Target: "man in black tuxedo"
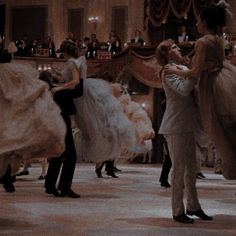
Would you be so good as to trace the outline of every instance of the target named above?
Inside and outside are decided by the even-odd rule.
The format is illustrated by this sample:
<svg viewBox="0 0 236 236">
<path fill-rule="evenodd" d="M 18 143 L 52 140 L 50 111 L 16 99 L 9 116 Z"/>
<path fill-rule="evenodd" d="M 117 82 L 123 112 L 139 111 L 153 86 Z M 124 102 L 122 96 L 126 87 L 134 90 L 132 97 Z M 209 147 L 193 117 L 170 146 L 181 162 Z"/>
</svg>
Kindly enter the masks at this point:
<svg viewBox="0 0 236 236">
<path fill-rule="evenodd" d="M 142 46 L 144 46 L 144 41 L 141 37 L 141 31 L 137 29 L 135 32 L 135 38 L 132 39 L 131 42 L 132 43 Z"/>
<path fill-rule="evenodd" d="M 80 84 L 78 85 L 77 89 L 72 90 L 68 89 L 59 91 L 54 94 L 54 99 L 61 109 L 61 114 L 66 124 L 67 130 L 65 140 L 65 150 L 60 157 L 52 158 L 50 160 L 45 182 L 46 193 L 51 194 L 58 197 L 66 197 L 77 198 L 81 197 L 71 189 L 73 176 L 74 174 L 76 163 L 76 151 L 72 134 L 71 121 L 70 115 L 75 115 L 76 111 L 73 100 L 76 97 L 82 96 L 83 90 L 83 80 L 80 80 Z M 47 77 L 50 73 L 46 71 L 47 75 L 41 74 L 40 79 L 41 79 L 49 83 L 49 85 L 53 85 L 52 84 Z M 56 188 L 56 184 L 60 171 L 62 165 L 62 169 L 59 182 L 58 189 Z"/>
</svg>

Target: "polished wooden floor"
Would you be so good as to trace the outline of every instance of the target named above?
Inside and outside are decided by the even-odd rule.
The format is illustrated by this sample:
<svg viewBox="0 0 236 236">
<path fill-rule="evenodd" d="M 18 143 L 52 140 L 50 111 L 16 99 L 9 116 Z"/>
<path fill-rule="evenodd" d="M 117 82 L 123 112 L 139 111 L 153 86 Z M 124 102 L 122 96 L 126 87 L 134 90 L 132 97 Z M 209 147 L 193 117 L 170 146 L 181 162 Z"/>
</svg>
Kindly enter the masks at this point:
<svg viewBox="0 0 236 236">
<path fill-rule="evenodd" d="M 78 164 L 76 170 L 73 187 L 75 191 L 81 194 L 81 199 L 58 198 L 45 194 L 43 186 L 43 180 L 37 179 L 40 174 L 40 165 L 36 163 L 29 170 L 31 175 L 18 177 L 16 184 L 16 193 L 8 193 L 0 188 L 0 200 L 1 204 L 0 217 L 0 235 L 19 236 L 59 236 L 63 235 L 82 236 L 164 236 L 171 235 L 176 236 L 180 235 L 189 236 L 236 236 L 236 181 L 225 180 L 221 175 L 217 175 L 213 173 L 213 169 L 203 169 L 206 179 L 197 180 L 197 185 L 201 204 L 206 213 L 214 217 L 214 221 L 205 222 L 196 218 L 194 224 L 186 225 L 172 221 L 170 202 L 170 189 L 161 188 L 158 181 L 160 173 L 160 165 L 142 164 L 121 164 L 117 166 L 123 171 L 118 174 L 119 178 L 115 179 L 107 176 L 103 173 L 104 178 L 101 179 L 97 178 L 94 172 L 94 164 Z"/>
</svg>

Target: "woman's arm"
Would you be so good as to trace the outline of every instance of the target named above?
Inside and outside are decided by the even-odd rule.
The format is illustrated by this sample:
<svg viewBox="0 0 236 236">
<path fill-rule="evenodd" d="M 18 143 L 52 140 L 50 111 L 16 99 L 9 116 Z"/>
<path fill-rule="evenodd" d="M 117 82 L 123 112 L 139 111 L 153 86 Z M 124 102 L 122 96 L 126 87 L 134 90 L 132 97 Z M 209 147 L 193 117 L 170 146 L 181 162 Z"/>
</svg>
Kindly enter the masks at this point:
<svg viewBox="0 0 236 236">
<path fill-rule="evenodd" d="M 55 92 L 67 89 L 74 89 L 76 85 L 78 85 L 80 83 L 80 79 L 79 72 L 75 64 L 73 63 L 71 67 L 72 75 L 72 80 L 66 83 L 61 84 L 58 86 L 51 89 L 51 91 L 54 95 Z"/>
</svg>

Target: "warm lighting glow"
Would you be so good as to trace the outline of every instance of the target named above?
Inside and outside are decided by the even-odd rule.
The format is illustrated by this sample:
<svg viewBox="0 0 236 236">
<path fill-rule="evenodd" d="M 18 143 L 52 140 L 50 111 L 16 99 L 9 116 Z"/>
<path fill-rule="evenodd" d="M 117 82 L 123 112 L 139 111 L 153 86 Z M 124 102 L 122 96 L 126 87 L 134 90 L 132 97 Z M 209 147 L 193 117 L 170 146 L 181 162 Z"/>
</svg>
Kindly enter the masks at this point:
<svg viewBox="0 0 236 236">
<path fill-rule="evenodd" d="M 165 19 L 163 19 L 162 24 L 165 24 L 167 20 Z"/>
<path fill-rule="evenodd" d="M 88 18 L 88 21 L 91 23 L 97 23 L 99 18 L 97 17 L 99 16 L 92 16 Z"/>
<path fill-rule="evenodd" d="M 144 110 L 146 108 L 146 104 L 144 103 L 141 104 L 141 105 Z"/>
<path fill-rule="evenodd" d="M 99 18 L 98 16 L 92 16 L 88 18 L 88 20 L 92 25 L 93 23 L 94 29 L 95 31 L 97 27 L 97 25 Z"/>
</svg>

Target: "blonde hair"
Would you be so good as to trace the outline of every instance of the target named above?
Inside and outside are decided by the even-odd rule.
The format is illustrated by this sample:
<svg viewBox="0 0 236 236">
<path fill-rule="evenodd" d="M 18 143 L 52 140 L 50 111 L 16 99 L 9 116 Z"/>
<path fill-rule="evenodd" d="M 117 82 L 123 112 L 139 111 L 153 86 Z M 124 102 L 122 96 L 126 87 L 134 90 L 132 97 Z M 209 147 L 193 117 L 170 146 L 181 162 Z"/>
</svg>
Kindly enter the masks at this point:
<svg viewBox="0 0 236 236">
<path fill-rule="evenodd" d="M 166 65 L 167 63 L 168 65 L 169 57 L 168 59 L 168 54 L 170 50 L 172 45 L 175 43 L 174 40 L 170 39 L 168 39 L 163 41 L 157 46 L 156 51 L 156 53 L 155 54 L 158 61 L 158 65 L 159 64 L 162 66 Z"/>
</svg>

